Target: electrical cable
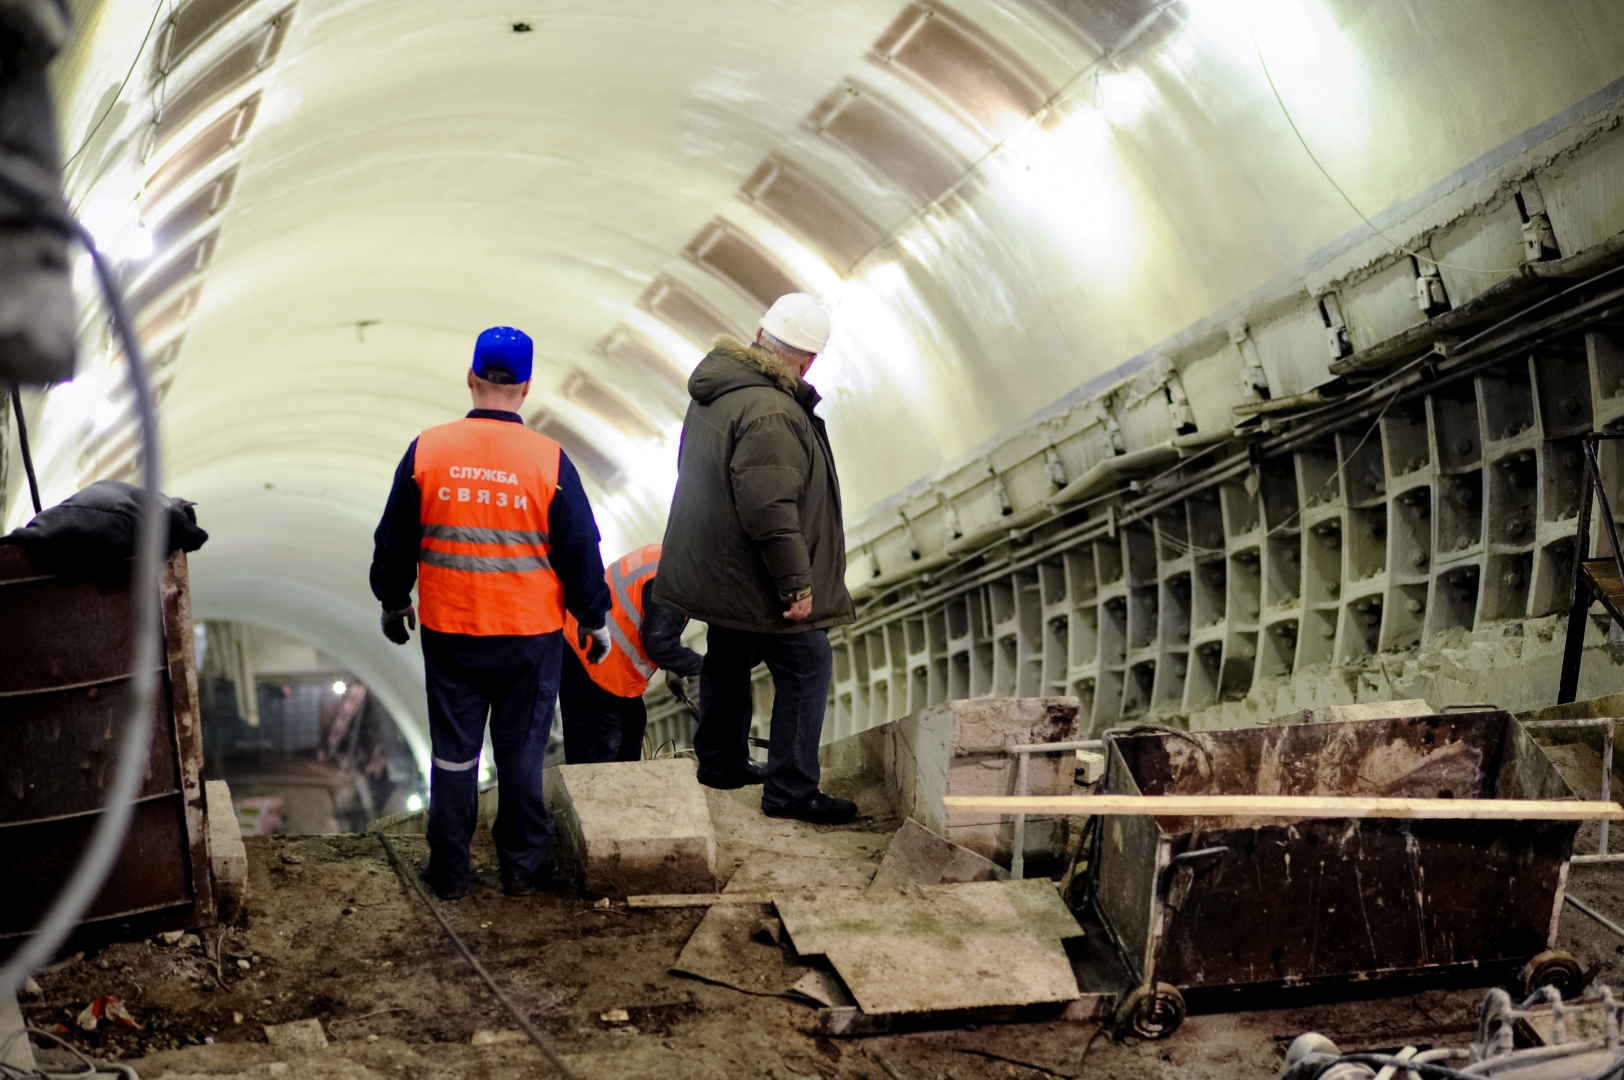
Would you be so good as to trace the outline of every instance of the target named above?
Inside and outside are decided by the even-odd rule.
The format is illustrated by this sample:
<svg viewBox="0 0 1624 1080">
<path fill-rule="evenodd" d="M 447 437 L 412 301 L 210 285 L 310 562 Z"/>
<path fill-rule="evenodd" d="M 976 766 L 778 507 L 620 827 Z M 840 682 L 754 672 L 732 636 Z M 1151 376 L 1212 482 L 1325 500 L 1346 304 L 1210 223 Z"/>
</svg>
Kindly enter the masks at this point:
<svg viewBox="0 0 1624 1080">
<path fill-rule="evenodd" d="M 567 1080 L 578 1080 L 547 1040 L 529 1019 L 501 989 L 488 971 L 452 927 L 426 892 L 418 876 L 408 869 L 385 833 L 376 833 L 397 873 L 410 885 L 427 907 L 433 917 L 499 1002 L 558 1073 Z"/>
<path fill-rule="evenodd" d="M 58 950 L 99 893 L 115 861 L 132 818 L 136 798 L 148 764 L 161 653 L 161 615 L 160 588 L 166 520 L 158 502 L 160 463 L 155 403 L 143 353 L 111 265 L 97 249 L 91 233 L 56 207 L 42 203 L 29 187 L 0 171 L 0 180 L 35 204 L 38 221 L 77 238 L 90 254 L 106 304 L 125 353 L 139 422 L 142 457 L 142 510 L 134 560 L 135 624 L 130 706 L 118 746 L 117 762 L 106 800 L 89 843 L 73 873 L 36 929 L 0 968 L 0 999 L 17 991 L 35 969 Z"/>
<path fill-rule="evenodd" d="M 13 382 L 10 394 L 16 423 L 21 456 L 30 492 L 32 504 L 36 515 L 42 511 L 40 492 L 28 438 L 26 420 L 20 398 L 20 387 Z"/>
<path fill-rule="evenodd" d="M 117 89 L 113 100 L 88 132 L 78 149 L 63 163 L 62 170 L 63 175 L 86 149 L 102 125 L 114 110 L 142 57 L 161 13 L 169 0 L 159 0 L 155 7 L 152 19 L 129 69 Z"/>
<path fill-rule="evenodd" d="M 1315 155 L 1295 122 L 1276 85 L 1255 34 L 1248 22 L 1248 31 L 1268 85 L 1288 124 L 1310 160 L 1346 203 L 1373 232 L 1397 250 L 1419 261 L 1433 266 L 1472 273 L 1507 275 L 1521 273 L 1522 267 L 1507 269 L 1488 269 L 1446 263 L 1418 253 L 1394 240 L 1381 229 L 1358 207 Z"/>
</svg>

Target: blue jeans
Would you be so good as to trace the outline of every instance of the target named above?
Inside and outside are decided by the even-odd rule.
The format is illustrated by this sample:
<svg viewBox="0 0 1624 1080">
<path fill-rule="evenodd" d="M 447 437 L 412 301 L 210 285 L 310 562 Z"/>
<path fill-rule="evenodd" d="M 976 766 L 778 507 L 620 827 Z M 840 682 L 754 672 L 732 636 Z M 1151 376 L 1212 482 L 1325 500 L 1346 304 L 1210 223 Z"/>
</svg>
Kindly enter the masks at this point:
<svg viewBox="0 0 1624 1080">
<path fill-rule="evenodd" d="M 470 845 L 477 823 L 478 766 L 488 714 L 499 785 L 498 812 L 492 831 L 503 876 L 523 880 L 534 879 L 552 865 L 554 833 L 543 796 L 543 767 L 557 694 L 563 645 L 561 632 L 530 636 L 475 636 L 422 630 L 433 762 L 431 773 L 428 837 L 433 885 L 442 890 L 465 886 L 470 876 Z"/>
<path fill-rule="evenodd" d="M 748 739 L 753 713 L 751 672 L 757 663 L 765 662 L 774 682 L 774 698 L 762 809 L 771 813 L 816 794 L 820 777 L 818 753 L 832 670 L 832 651 L 825 630 L 783 634 L 754 633 L 712 625 L 707 630 L 707 647 L 700 687 L 700 721 L 693 740 L 701 779 L 725 779 L 743 769 L 749 757 Z"/>
</svg>

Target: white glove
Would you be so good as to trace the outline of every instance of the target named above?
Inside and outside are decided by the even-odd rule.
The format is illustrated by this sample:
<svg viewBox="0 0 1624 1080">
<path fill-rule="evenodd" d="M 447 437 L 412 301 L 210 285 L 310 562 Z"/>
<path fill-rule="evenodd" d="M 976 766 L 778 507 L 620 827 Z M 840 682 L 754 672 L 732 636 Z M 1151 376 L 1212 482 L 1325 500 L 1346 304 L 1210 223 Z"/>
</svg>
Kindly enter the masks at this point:
<svg viewBox="0 0 1624 1080">
<path fill-rule="evenodd" d="M 609 654 L 611 647 L 611 638 L 606 622 L 604 626 L 591 630 L 578 625 L 578 645 L 586 650 L 588 663 L 595 665 L 601 663 Z"/>
</svg>

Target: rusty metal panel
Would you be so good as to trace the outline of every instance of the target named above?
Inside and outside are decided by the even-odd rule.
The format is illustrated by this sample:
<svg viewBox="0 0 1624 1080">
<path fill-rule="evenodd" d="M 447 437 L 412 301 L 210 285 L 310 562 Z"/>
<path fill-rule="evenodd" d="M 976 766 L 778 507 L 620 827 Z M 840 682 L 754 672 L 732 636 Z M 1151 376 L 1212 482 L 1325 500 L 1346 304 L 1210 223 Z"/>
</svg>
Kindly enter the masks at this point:
<svg viewBox="0 0 1624 1080">
<path fill-rule="evenodd" d="M 1186 990 L 1221 990 L 1361 982 L 1398 976 L 1460 974 L 1491 982 L 1546 948 L 1563 892 L 1576 822 L 1168 818 L 1130 820 L 1151 825 L 1150 833 L 1124 826 L 1120 850 L 1101 837 L 1099 907 L 1141 981 L 1165 981 Z M 1573 795 L 1537 746 L 1506 712 L 1483 710 L 1429 716 L 1199 733 L 1142 733 L 1112 738 L 1112 790 L 1136 789 L 1146 794 L 1378 795 L 1435 798 L 1561 798 Z"/>
<path fill-rule="evenodd" d="M 76 864 L 97 821 L 112 774 L 129 704 L 133 598 L 130 586 L 75 582 L 36 573 L 15 547 L 0 547 L 0 700 L 0 871 L 9 887 L 0 893 L 0 940 L 29 932 Z M 213 922 L 215 914 L 201 774 L 202 750 L 186 560 L 180 552 L 169 558 L 163 581 L 163 669 L 153 705 L 158 714 L 139 802 L 119 860 L 84 921 L 124 918 L 147 912 L 159 913 L 167 926 L 196 926 Z"/>
</svg>

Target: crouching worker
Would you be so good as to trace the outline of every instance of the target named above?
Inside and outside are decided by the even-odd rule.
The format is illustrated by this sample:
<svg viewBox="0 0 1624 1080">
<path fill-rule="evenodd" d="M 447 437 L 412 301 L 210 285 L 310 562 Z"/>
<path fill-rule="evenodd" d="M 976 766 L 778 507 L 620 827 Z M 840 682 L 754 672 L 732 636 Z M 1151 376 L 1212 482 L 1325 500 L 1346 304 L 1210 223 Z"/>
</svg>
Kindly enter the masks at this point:
<svg viewBox="0 0 1624 1080">
<path fill-rule="evenodd" d="M 579 642 L 591 640 L 576 632 L 572 617 L 566 624 L 565 642 L 572 647 L 564 654 L 560 698 L 566 764 L 580 764 L 640 760 L 647 717 L 643 694 L 657 668 L 684 678 L 698 678 L 704 658 L 680 642 L 688 618 L 654 600 L 650 587 L 658 571 L 661 546 L 656 544 L 638 549 L 609 566 L 606 575 L 612 606 L 606 624 L 612 646 L 601 663 L 592 663 L 588 649 Z"/>
<path fill-rule="evenodd" d="M 589 658 L 602 659 L 611 643 L 603 622 L 609 605 L 595 520 L 576 469 L 556 442 L 526 427 L 517 411 L 528 393 L 533 343 L 523 332 L 498 326 L 480 333 L 467 379 L 474 407 L 465 418 L 423 431 L 405 451 L 376 534 L 371 586 L 383 607 L 382 630 L 392 643 L 404 645 L 420 617 L 433 758 L 427 830 L 429 856 L 421 875 L 442 900 L 465 896 L 470 876 L 470 843 L 476 826 L 478 765 L 488 716 L 499 784 L 498 812 L 493 829 L 503 889 L 510 896 L 524 896 L 551 871 L 554 835 L 543 798 L 542 771 L 560 675 L 566 612 L 590 640 Z M 419 594 L 415 610 L 410 598 L 414 580 Z"/>
</svg>

